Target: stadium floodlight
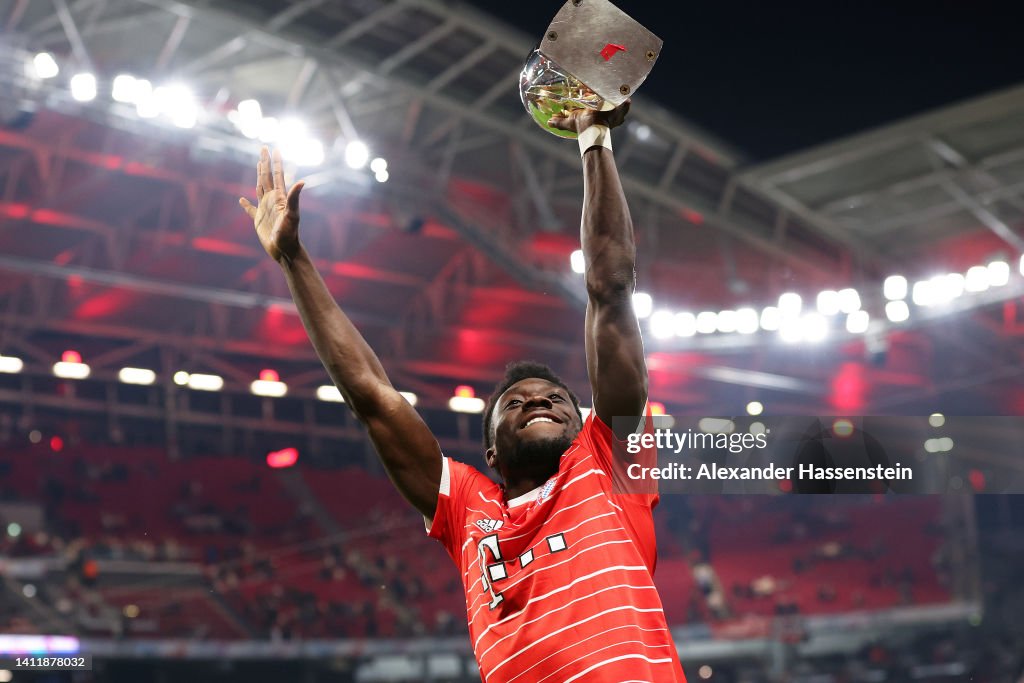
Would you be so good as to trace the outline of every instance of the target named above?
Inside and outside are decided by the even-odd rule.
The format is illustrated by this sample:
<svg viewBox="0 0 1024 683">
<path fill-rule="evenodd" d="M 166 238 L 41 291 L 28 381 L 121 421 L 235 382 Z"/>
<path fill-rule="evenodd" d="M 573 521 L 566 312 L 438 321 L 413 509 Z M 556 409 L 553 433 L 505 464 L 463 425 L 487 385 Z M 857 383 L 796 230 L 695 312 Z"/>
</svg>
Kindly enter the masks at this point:
<svg viewBox="0 0 1024 683">
<path fill-rule="evenodd" d="M 258 101 L 254 99 L 247 99 L 239 102 L 236 109 L 237 113 L 234 123 L 241 133 L 247 138 L 254 139 L 258 137 L 263 119 L 262 110 Z"/>
<path fill-rule="evenodd" d="M 88 102 L 94 100 L 97 95 L 97 84 L 95 76 L 90 73 L 78 73 L 71 78 L 69 84 L 72 97 L 77 101 L 82 102 Z"/>
<path fill-rule="evenodd" d="M 736 332 L 738 321 L 737 315 L 735 310 L 723 310 L 718 313 L 716 323 L 716 330 L 722 333 L 731 333 Z"/>
<path fill-rule="evenodd" d="M 675 335 L 679 337 L 691 337 L 695 335 L 697 331 L 697 322 L 696 317 L 693 313 L 687 312 L 682 312 L 675 315 L 673 319 L 673 330 Z"/>
<path fill-rule="evenodd" d="M 936 428 L 944 426 L 946 420 L 944 415 L 940 413 L 934 413 L 929 416 L 928 420 L 931 426 Z"/>
<path fill-rule="evenodd" d="M 82 362 L 81 356 L 77 351 L 69 350 L 63 353 L 60 361 L 53 365 L 53 372 L 55 376 L 65 379 L 84 379 L 90 376 L 90 366 Z"/>
<path fill-rule="evenodd" d="M 417 394 L 410 392 L 406 392 L 402 391 L 404 392 L 399 392 L 401 396 L 405 398 L 408 403 L 412 406 L 416 406 L 418 399 Z"/>
<path fill-rule="evenodd" d="M 781 322 L 778 329 L 780 339 L 786 343 L 792 344 L 797 343 L 803 340 L 803 331 L 800 319 L 788 319 Z"/>
<path fill-rule="evenodd" d="M 886 316 L 890 321 L 895 323 L 904 322 L 909 319 L 909 308 L 905 301 L 891 301 L 887 303 L 885 308 Z"/>
<path fill-rule="evenodd" d="M 711 334 L 717 331 L 718 327 L 718 314 L 710 311 L 705 311 L 698 314 L 696 318 L 696 329 L 699 334 Z"/>
<path fill-rule="evenodd" d="M 344 398 L 336 386 L 332 385 L 322 385 L 317 388 L 316 395 L 318 399 L 327 402 L 345 403 Z"/>
<path fill-rule="evenodd" d="M 834 290 L 824 290 L 817 295 L 816 303 L 818 312 L 824 315 L 830 316 L 837 315 L 840 310 L 840 302 L 839 293 Z"/>
<path fill-rule="evenodd" d="M 278 140 L 280 133 L 280 121 L 275 117 L 264 117 L 261 121 L 257 132 L 257 136 L 261 142 L 269 144 L 274 143 Z"/>
<path fill-rule="evenodd" d="M 375 173 L 375 179 L 380 183 L 386 183 L 391 175 L 389 173 L 386 169 Z"/>
<path fill-rule="evenodd" d="M 805 341 L 815 343 L 825 340 L 829 334 L 829 328 L 828 321 L 825 317 L 818 313 L 808 313 L 801 318 L 802 336 Z"/>
<path fill-rule="evenodd" d="M 886 278 L 883 285 L 883 291 L 885 298 L 892 301 L 905 299 L 908 292 L 908 281 L 904 276 L 898 275 L 894 275 Z"/>
<path fill-rule="evenodd" d="M 941 278 L 941 288 L 943 301 L 951 301 L 963 295 L 965 290 L 966 278 L 961 273 L 949 273 Z"/>
<path fill-rule="evenodd" d="M 115 101 L 123 103 L 134 103 L 135 87 L 136 80 L 134 76 L 127 74 L 120 74 L 114 78 L 112 85 L 111 96 Z"/>
<path fill-rule="evenodd" d="M 460 396 L 454 396 L 449 399 L 448 406 L 452 411 L 462 413 L 477 414 L 482 413 L 485 407 L 485 400 L 476 397 Z"/>
<path fill-rule="evenodd" d="M 1005 286 L 1009 281 L 1010 269 L 1009 264 L 1005 261 L 997 260 L 988 264 L 987 269 L 989 285 L 993 287 Z"/>
<path fill-rule="evenodd" d="M 51 53 L 43 52 L 35 55 L 33 59 L 33 69 L 35 76 L 41 79 L 47 79 L 52 78 L 58 75 L 60 70 L 58 65 Z"/>
<path fill-rule="evenodd" d="M 858 310 L 847 315 L 846 324 L 847 331 L 853 334 L 861 334 L 867 331 L 870 321 L 870 317 L 866 310 Z"/>
<path fill-rule="evenodd" d="M 312 167 L 319 166 L 323 163 L 325 156 L 323 145 L 320 141 L 313 138 L 308 138 L 299 142 L 294 148 L 291 156 L 294 163 L 300 166 Z"/>
<path fill-rule="evenodd" d="M 639 319 L 644 319 L 650 316 L 653 311 L 653 300 L 650 294 L 643 292 L 635 292 L 632 296 L 632 303 L 635 315 Z"/>
<path fill-rule="evenodd" d="M 762 330 L 769 331 L 775 331 L 779 330 L 781 322 L 781 312 L 778 307 L 770 306 L 764 308 L 760 316 L 759 323 Z"/>
<path fill-rule="evenodd" d="M 736 331 L 741 334 L 753 334 L 757 332 L 759 328 L 759 317 L 757 312 L 754 308 L 745 307 L 736 311 Z"/>
<path fill-rule="evenodd" d="M 366 166 L 369 160 L 370 153 L 366 144 L 360 140 L 356 139 L 347 143 L 344 153 L 345 162 L 351 169 L 360 169 Z"/>
<path fill-rule="evenodd" d="M 119 372 L 118 378 L 122 383 L 136 385 L 141 385 L 145 386 L 154 384 L 156 379 L 156 374 L 153 370 L 140 368 L 124 367 Z"/>
<path fill-rule="evenodd" d="M 912 300 L 915 305 L 925 307 L 933 305 L 935 301 L 934 283 L 930 280 L 922 280 L 914 283 L 912 290 Z"/>
<path fill-rule="evenodd" d="M 22 359 L 17 357 L 0 355 L 0 373 L 12 374 L 16 374 L 21 372 L 24 366 Z"/>
<path fill-rule="evenodd" d="M 758 416 L 763 413 L 764 407 L 762 403 L 758 401 L 752 401 L 747 404 L 746 409 L 748 415 L 754 416 Z"/>
<path fill-rule="evenodd" d="M 660 310 L 653 313 L 650 318 L 649 325 L 653 337 L 657 339 L 668 339 L 674 336 L 675 332 L 674 319 L 674 315 L 671 311 L 665 310 Z"/>
<path fill-rule="evenodd" d="M 287 386 L 284 382 L 272 380 L 259 379 L 253 381 L 250 385 L 250 389 L 253 394 L 258 396 L 278 398 L 287 395 Z"/>
<path fill-rule="evenodd" d="M 187 129 L 194 128 L 198 122 L 200 107 L 193 92 L 185 85 L 178 83 L 167 84 L 154 89 L 150 98 L 159 114 L 166 116 L 177 127 Z"/>
<path fill-rule="evenodd" d="M 388 169 L 388 165 L 386 160 L 379 157 L 374 159 L 370 163 L 370 169 L 373 173 L 378 174 Z"/>
<path fill-rule="evenodd" d="M 780 295 L 778 302 L 778 308 L 783 318 L 793 318 L 798 317 L 802 309 L 802 300 L 799 294 L 790 292 Z"/>
<path fill-rule="evenodd" d="M 188 384 L 190 375 L 188 372 L 182 371 L 177 371 L 173 376 L 173 382 L 177 385 L 181 386 L 185 386 Z"/>
<path fill-rule="evenodd" d="M 585 258 L 582 250 L 578 249 L 571 253 L 570 258 L 570 264 L 573 271 L 578 274 L 583 274 L 585 271 Z"/>
<path fill-rule="evenodd" d="M 855 288 L 844 288 L 838 292 L 838 301 L 840 312 L 850 314 L 861 308 L 861 300 L 859 294 Z"/>
<path fill-rule="evenodd" d="M 990 274 L 988 269 L 984 266 L 973 266 L 966 272 L 965 281 L 965 291 L 973 293 L 981 292 L 988 289 L 990 285 Z"/>
<path fill-rule="evenodd" d="M 188 376 L 187 385 L 191 390 L 206 391 L 219 391 L 223 388 L 224 382 L 223 378 L 217 375 L 197 373 L 193 373 Z"/>
</svg>

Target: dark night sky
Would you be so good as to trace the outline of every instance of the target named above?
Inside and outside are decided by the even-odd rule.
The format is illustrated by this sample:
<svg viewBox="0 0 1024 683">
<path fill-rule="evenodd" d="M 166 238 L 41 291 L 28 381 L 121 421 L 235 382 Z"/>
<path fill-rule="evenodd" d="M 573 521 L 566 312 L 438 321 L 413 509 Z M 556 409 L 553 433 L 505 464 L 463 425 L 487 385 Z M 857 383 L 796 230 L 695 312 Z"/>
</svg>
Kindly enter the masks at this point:
<svg viewBox="0 0 1024 683">
<path fill-rule="evenodd" d="M 665 42 L 663 54 L 641 93 L 736 147 L 755 161 L 767 160 L 959 101 L 1024 82 L 1024 0 L 1011 3 L 986 0 L 835 0 L 762 2 L 758 0 L 614 0 L 618 6 L 659 35 Z M 539 39 L 563 0 L 474 0 L 474 4 Z"/>
</svg>

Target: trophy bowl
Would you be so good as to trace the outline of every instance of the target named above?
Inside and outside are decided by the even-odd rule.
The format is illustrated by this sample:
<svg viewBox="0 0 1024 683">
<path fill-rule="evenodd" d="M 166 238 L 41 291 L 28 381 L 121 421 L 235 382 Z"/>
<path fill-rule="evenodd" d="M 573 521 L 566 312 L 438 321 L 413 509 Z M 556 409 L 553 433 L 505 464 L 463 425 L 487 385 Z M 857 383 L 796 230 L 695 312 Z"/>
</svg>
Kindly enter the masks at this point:
<svg viewBox="0 0 1024 683">
<path fill-rule="evenodd" d="M 520 93 L 522 102 L 528 113 L 542 128 L 559 137 L 573 139 L 577 137 L 577 133 L 552 127 L 549 122 L 553 116 L 577 109 L 586 109 L 601 110 L 605 102 L 598 94 L 543 54 L 539 48 L 530 53 L 520 77 Z"/>
</svg>

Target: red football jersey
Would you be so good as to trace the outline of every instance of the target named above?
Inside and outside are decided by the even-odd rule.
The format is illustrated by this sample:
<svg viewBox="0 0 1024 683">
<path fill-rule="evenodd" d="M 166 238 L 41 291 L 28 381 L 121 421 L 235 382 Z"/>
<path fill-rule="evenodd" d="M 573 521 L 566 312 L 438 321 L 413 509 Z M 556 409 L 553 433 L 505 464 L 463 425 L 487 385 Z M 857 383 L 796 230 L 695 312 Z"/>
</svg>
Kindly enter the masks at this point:
<svg viewBox="0 0 1024 683">
<path fill-rule="evenodd" d="M 472 645 L 485 683 L 530 683 L 613 682 L 686 683 L 653 579 L 656 555 L 652 510 L 658 500 L 657 494 L 613 494 L 613 478 L 623 477 L 623 469 L 612 450 L 614 435 L 608 426 L 592 414 L 569 449 L 562 455 L 558 473 L 537 489 L 512 500 L 505 500 L 502 488 L 476 469 L 444 457 L 440 495 L 429 535 L 440 540 L 462 573 Z M 649 451 L 633 457 L 643 462 L 657 456 Z"/>
</svg>

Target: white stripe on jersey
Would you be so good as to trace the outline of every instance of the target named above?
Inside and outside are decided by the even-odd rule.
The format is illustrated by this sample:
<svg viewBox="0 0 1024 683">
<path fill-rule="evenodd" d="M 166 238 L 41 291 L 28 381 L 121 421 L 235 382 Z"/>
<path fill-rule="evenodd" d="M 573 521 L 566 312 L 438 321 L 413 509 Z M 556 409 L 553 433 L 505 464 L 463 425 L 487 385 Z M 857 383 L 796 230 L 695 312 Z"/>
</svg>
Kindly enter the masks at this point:
<svg viewBox="0 0 1024 683">
<path fill-rule="evenodd" d="M 645 660 L 650 664 L 669 663 L 673 662 L 671 658 L 659 659 L 655 660 L 642 655 L 635 655 L 625 655 L 609 659 L 595 664 L 583 671 L 564 681 L 563 683 L 571 683 L 589 673 L 595 669 L 608 664 L 628 659 L 640 659 Z"/>
<path fill-rule="evenodd" d="M 581 549 L 579 552 L 560 562 L 544 567 L 535 570 L 531 573 L 518 578 L 514 581 L 504 585 L 502 590 L 507 590 L 515 586 L 524 579 L 542 572 L 562 565 L 573 560 L 584 553 L 594 549 L 613 544 L 631 543 L 632 541 L 628 539 L 609 541 L 586 548 Z M 577 543 L 597 535 L 617 531 L 626 531 L 621 527 L 602 530 L 589 535 L 580 539 Z M 482 585 L 482 574 L 470 587 L 469 591 L 474 591 L 478 582 Z M 472 608 L 480 597 L 484 597 L 484 593 L 480 593 L 468 606 L 468 610 Z M 472 617 L 475 618 L 476 612 Z"/>
<path fill-rule="evenodd" d="M 630 628 L 650 633 L 663 632 L 669 632 L 666 628 L 651 629 L 643 628 L 634 624 L 626 624 L 607 629 L 599 633 L 593 634 L 582 640 L 574 642 L 570 645 L 550 654 L 507 681 L 507 683 L 511 683 L 549 659 L 589 640 L 603 636 L 613 631 Z M 633 642 L 641 642 L 639 641 L 630 641 Z"/>
<path fill-rule="evenodd" d="M 602 647 L 587 654 L 594 654 L 608 650 L 619 646 L 635 644 L 640 645 L 649 650 L 653 649 L 669 647 L 667 643 L 653 645 L 637 640 L 626 640 Z M 555 671 L 541 679 L 537 679 L 536 683 L 542 683 L 566 668 L 571 666 L 577 662 L 572 661 L 567 663 Z"/>
<path fill-rule="evenodd" d="M 552 632 L 540 638 L 533 641 L 525 647 L 514 653 L 501 662 L 494 666 L 487 674 L 492 675 L 500 668 L 528 650 L 534 647 L 542 642 L 563 632 L 574 628 L 580 625 L 614 612 L 629 610 L 639 613 L 664 612 L 661 608 L 649 608 L 643 609 L 628 605 L 608 609 L 592 615 Z M 670 658 L 664 661 L 672 661 Z M 482 659 L 482 654 L 478 659 Z"/>
<path fill-rule="evenodd" d="M 535 623 L 550 615 L 563 610 L 576 603 L 593 597 L 604 592 L 621 588 L 630 588 L 640 590 L 657 590 L 652 586 L 636 586 L 629 584 L 618 584 L 613 586 L 608 586 L 593 592 L 586 596 L 582 596 L 548 611 L 522 624 L 524 626 Z M 479 655 L 482 657 L 500 642 L 510 637 L 517 635 L 517 633 L 513 632 L 496 640 L 491 646 Z M 474 644 L 474 649 L 478 646 L 480 641 L 486 633 L 486 631 L 477 638 Z M 515 615 L 511 615 L 502 621 L 506 621 L 522 613 L 526 608 Z M 566 588 L 566 587 L 556 590 L 543 597 L 547 597 Z M 488 630 L 498 624 L 494 624 L 486 630 Z M 577 584 L 578 580 L 569 585 Z M 531 599 L 527 605 L 534 601 Z"/>
</svg>

